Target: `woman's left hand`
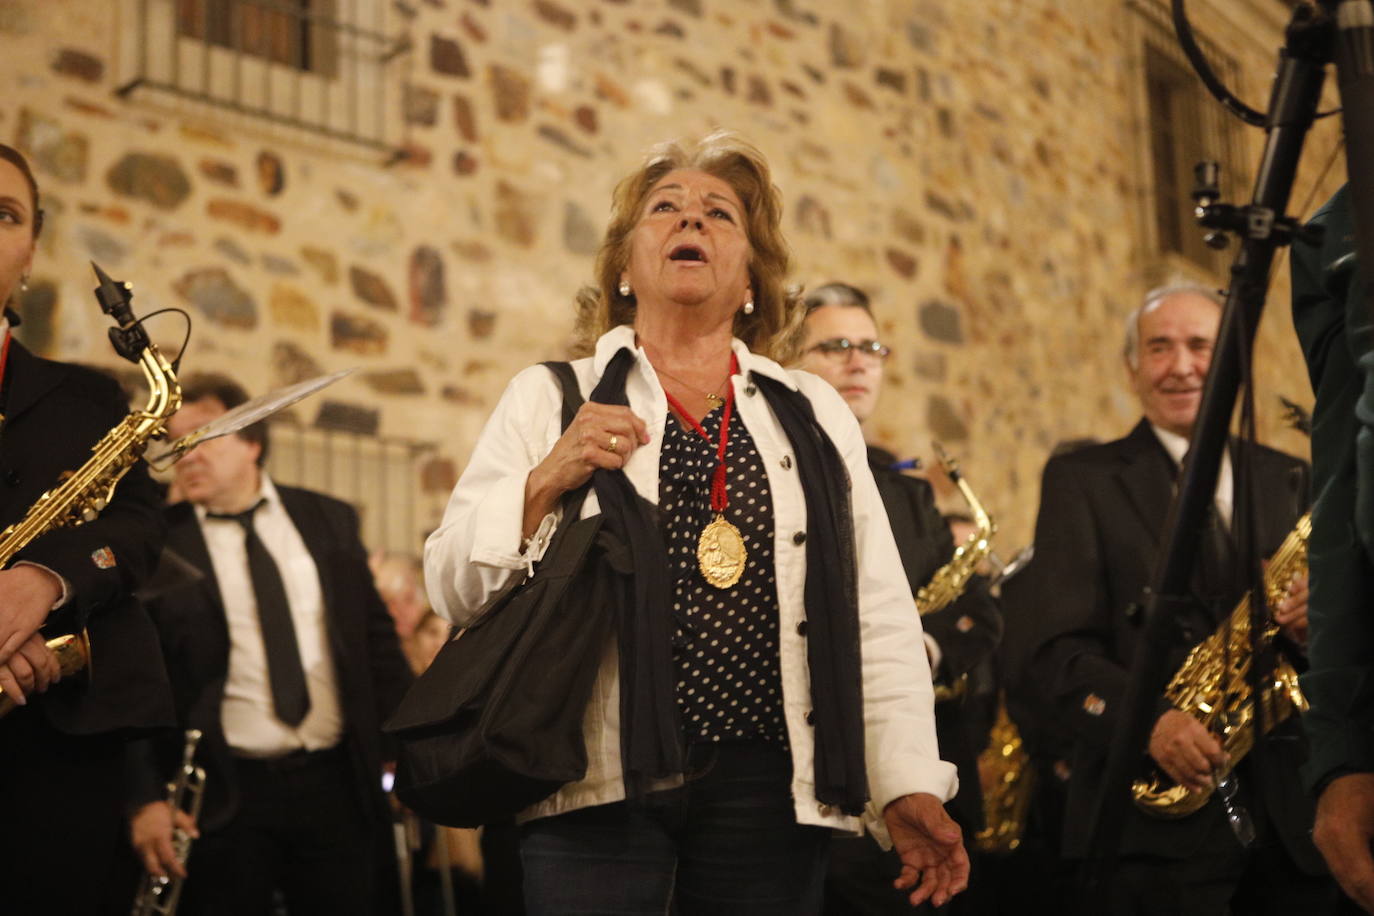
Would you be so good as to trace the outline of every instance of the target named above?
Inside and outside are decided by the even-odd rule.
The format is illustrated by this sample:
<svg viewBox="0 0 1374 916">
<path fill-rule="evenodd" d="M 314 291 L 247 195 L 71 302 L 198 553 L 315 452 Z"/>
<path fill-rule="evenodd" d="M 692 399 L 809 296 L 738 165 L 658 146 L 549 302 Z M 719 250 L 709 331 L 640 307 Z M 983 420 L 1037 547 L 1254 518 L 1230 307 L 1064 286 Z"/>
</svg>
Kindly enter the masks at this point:
<svg viewBox="0 0 1374 916">
<path fill-rule="evenodd" d="M 970 862 L 962 841 L 962 830 L 948 815 L 938 798 L 928 793 L 914 793 L 896 799 L 886 806 L 883 813 L 888 830 L 902 862 L 902 871 L 893 885 L 901 891 L 915 887 L 910 896 L 910 904 L 915 907 L 928 899 L 936 907 L 942 906 L 958 893 L 966 889 L 970 871 Z"/>
</svg>

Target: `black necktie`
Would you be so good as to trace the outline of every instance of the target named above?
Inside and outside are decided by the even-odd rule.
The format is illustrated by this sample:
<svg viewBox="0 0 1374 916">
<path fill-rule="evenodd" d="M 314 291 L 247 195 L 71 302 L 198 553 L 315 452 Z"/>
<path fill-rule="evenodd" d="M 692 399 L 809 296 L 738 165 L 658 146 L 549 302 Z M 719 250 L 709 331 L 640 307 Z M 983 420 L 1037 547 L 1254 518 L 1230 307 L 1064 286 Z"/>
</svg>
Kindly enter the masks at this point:
<svg viewBox="0 0 1374 916">
<path fill-rule="evenodd" d="M 1236 551 L 1231 535 L 1214 502 L 1209 505 L 1204 522 L 1200 546 L 1199 563 L 1203 596 L 1211 605 L 1210 609 L 1218 622 L 1230 611 L 1229 603 L 1236 597 Z"/>
<path fill-rule="evenodd" d="M 285 589 L 276 563 L 255 531 L 253 519 L 255 511 L 267 503 L 263 498 L 245 512 L 234 514 L 207 513 L 207 517 L 235 521 L 243 527 L 245 535 L 245 549 L 260 622 L 275 713 L 281 721 L 292 726 L 298 726 L 310 708 L 310 701 L 294 626 Z"/>
</svg>

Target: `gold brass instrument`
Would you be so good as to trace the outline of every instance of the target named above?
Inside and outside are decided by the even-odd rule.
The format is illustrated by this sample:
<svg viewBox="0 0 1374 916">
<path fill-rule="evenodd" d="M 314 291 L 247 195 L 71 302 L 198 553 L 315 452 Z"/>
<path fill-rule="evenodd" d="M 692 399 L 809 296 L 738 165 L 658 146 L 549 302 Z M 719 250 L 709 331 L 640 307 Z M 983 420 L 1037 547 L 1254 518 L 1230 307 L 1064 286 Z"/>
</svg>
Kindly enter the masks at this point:
<svg viewBox="0 0 1374 916">
<path fill-rule="evenodd" d="M 999 702 L 996 720 L 990 732 L 988 747 L 979 755 L 979 769 L 983 790 L 984 827 L 974 835 L 974 846 L 978 851 L 986 853 L 1010 853 L 1020 845 L 1033 792 L 1035 774 L 1018 730 L 1007 711 L 1004 698 Z"/>
<path fill-rule="evenodd" d="M 173 813 L 184 810 L 194 822 L 199 818 L 205 785 L 205 769 L 194 764 L 194 754 L 202 733 L 194 728 L 186 732 L 182 764 L 175 780 L 169 783 L 167 802 Z M 177 908 L 184 879 L 171 876 L 161 877 L 145 874 L 144 879 L 130 916 L 173 916 Z M 174 826 L 172 844 L 177 860 L 184 865 L 187 860 L 193 839 L 187 830 Z"/>
<path fill-rule="evenodd" d="M 945 608 L 963 593 L 977 568 L 990 554 L 997 527 L 963 476 L 957 463 L 938 442 L 931 442 L 942 468 L 959 489 L 973 516 L 976 530 L 956 550 L 950 561 L 934 573 L 929 582 L 918 590 L 915 598 L 919 615 L 925 616 Z"/>
<path fill-rule="evenodd" d="M 918 612 L 922 617 L 945 608 L 963 594 L 978 566 L 990 555 L 997 527 L 963 476 L 957 463 L 938 442 L 932 442 L 932 446 L 944 471 L 959 489 L 974 518 L 975 530 L 956 550 L 951 560 L 935 572 L 927 583 L 918 590 L 915 599 Z M 940 684 L 935 685 L 935 700 L 939 702 L 961 697 L 967 689 L 967 677 L 963 676 L 952 685 Z"/>
<path fill-rule="evenodd" d="M 1248 676 L 1251 660 L 1251 595 L 1247 593 L 1230 615 L 1230 619 L 1192 651 L 1166 687 L 1165 696 L 1177 708 L 1194 717 L 1219 738 L 1229 761 L 1216 777 L 1223 779 L 1252 748 L 1255 740 L 1252 702 Z M 1132 796 L 1139 809 L 1160 818 L 1180 818 L 1201 809 L 1213 791 L 1195 792 L 1177 784 L 1158 770 L 1133 782 Z M 1310 513 L 1303 516 L 1268 563 L 1263 582 L 1268 605 L 1272 607 L 1283 599 L 1293 578 L 1307 571 L 1307 544 L 1311 529 Z M 1279 656 L 1265 686 L 1263 720 L 1266 732 L 1296 712 L 1305 712 L 1308 706 L 1299 686 L 1298 675 L 1287 660 Z M 1269 645 L 1280 629 L 1270 620 L 1260 635 L 1260 645 Z"/>
<path fill-rule="evenodd" d="M 92 447 L 92 456 L 79 469 L 64 476 L 57 485 L 40 496 L 22 519 L 0 533 L 0 567 L 6 567 L 20 550 L 46 532 L 94 520 L 108 504 L 120 479 L 141 457 L 150 439 L 165 435 L 166 422 L 181 404 L 181 390 L 172 368 L 133 317 L 129 304 L 131 296 L 128 284 L 118 284 L 93 264 L 101 284 L 95 291 L 104 311 L 116 319 L 118 327 L 109 329 L 111 338 L 118 353 L 141 366 L 151 392 L 144 409 L 131 412 Z M 85 633 L 48 641 L 48 647 L 57 653 L 65 676 L 81 669 L 89 662 L 89 644 Z M 0 691 L 0 717 L 14 708 L 14 703 Z"/>
</svg>

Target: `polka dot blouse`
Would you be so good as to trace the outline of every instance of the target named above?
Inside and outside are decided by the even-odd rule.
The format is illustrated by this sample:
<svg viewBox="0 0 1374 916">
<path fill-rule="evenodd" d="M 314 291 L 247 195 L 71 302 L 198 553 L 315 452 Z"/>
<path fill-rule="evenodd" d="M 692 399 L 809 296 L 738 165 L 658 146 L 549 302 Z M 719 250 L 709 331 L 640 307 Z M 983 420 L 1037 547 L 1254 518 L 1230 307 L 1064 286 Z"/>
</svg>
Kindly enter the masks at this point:
<svg viewBox="0 0 1374 916">
<path fill-rule="evenodd" d="M 747 564 L 737 584 L 725 590 L 709 584 L 701 574 L 696 553 L 700 532 L 713 518 L 710 495 L 723 408 L 715 408 L 701 422 L 711 441 L 681 424 L 671 412 L 666 425 L 660 464 L 660 509 L 672 583 L 675 630 L 676 696 L 686 739 L 691 744 L 756 738 L 786 746 L 779 661 L 778 607 L 773 557 L 774 524 L 771 497 L 764 468 L 752 439 L 737 413 L 731 419 L 727 447 L 728 520 L 740 530 L 747 552 Z"/>
</svg>

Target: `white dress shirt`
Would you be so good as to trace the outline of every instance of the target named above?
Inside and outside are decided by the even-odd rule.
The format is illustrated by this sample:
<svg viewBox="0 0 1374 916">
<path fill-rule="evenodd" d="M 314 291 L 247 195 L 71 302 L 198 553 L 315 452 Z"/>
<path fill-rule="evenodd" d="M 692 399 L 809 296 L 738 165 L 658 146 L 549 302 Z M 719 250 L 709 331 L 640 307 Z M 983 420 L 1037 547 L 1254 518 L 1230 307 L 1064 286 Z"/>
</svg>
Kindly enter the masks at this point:
<svg viewBox="0 0 1374 916">
<path fill-rule="evenodd" d="M 243 526 L 231 519 L 209 518 L 203 505 L 194 508 L 210 555 L 226 616 L 230 647 L 228 672 L 221 708 L 223 730 L 229 747 L 248 757 L 273 757 L 299 750 L 319 750 L 333 747 L 341 740 L 343 720 L 318 571 L 315 562 L 289 516 L 271 480 L 263 473 L 258 497 L 266 501 L 253 515 L 254 529 L 278 567 L 290 607 L 310 699 L 310 709 L 303 721 L 295 728 L 281 721 L 275 714 L 260 623 L 248 563 Z"/>
<path fill-rule="evenodd" d="M 1232 525 L 1234 500 L 1232 467 L 1229 447 L 1223 450 L 1214 499 L 1216 510 L 1220 518 L 1229 530 Z M 1181 468 L 1189 446 L 1189 440 L 1181 435 L 1152 424 L 1153 431 L 1177 466 Z"/>
<path fill-rule="evenodd" d="M 920 622 L 883 505 L 868 465 L 867 449 L 852 411 L 831 384 L 807 372 L 787 370 L 733 341 L 740 372 L 731 378 L 738 415 L 752 436 L 765 469 L 774 504 L 774 545 L 784 714 L 793 762 L 792 795 L 797 822 L 859 832 L 860 821 L 817 801 L 813 781 L 813 727 L 807 722 L 811 692 L 805 635 L 806 507 L 790 441 L 759 390 L 748 382 L 749 372 L 770 376 L 805 394 L 848 467 L 856 542 L 867 770 L 871 797 L 863 822 L 882 843 L 888 837 L 880 813 L 886 804 L 907 793 L 924 792 L 948 801 L 958 788 L 955 766 L 939 759 L 934 726 L 933 693 Z M 484 428 L 438 528 L 427 540 L 425 551 L 426 584 L 435 612 L 458 625 L 468 624 L 492 595 L 540 559 L 548 540 L 537 536 L 522 555 L 520 544 L 527 474 L 549 453 L 561 434 L 561 392 L 550 371 L 535 365 L 515 376 Z M 597 662 L 599 671 L 583 721 L 589 763 L 586 776 L 521 813 L 521 820 L 622 800 L 624 793 L 620 761 L 620 693 L 616 647 L 611 643 Z M 631 327 L 621 325 L 599 339 L 594 356 L 571 363 L 585 396 L 592 389 L 619 348 L 632 347 L 636 360 L 627 377 L 625 391 L 631 408 L 646 424 L 651 441 L 635 449 L 623 470 L 640 495 L 657 504 L 660 451 L 668 410 L 663 390 Z M 583 516 L 600 512 L 594 492 L 584 501 Z"/>
</svg>

